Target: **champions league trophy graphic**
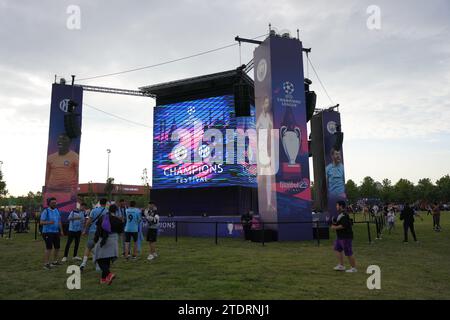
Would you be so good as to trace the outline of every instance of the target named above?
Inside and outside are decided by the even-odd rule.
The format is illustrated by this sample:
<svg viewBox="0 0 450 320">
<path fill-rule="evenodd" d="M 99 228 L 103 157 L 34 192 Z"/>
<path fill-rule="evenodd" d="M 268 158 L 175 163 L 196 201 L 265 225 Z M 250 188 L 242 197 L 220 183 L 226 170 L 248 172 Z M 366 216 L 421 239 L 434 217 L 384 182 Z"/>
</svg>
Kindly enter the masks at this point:
<svg viewBox="0 0 450 320">
<path fill-rule="evenodd" d="M 227 224 L 227 228 L 230 236 L 231 234 L 232 236 L 232 233 L 234 228 L 234 224 L 233 223 L 229 223 Z"/>
<path fill-rule="evenodd" d="M 295 161 L 297 157 L 299 150 L 301 142 L 301 132 L 299 128 L 295 127 L 293 131 L 288 129 L 285 125 L 281 129 L 281 135 L 283 147 L 286 154 L 288 158 L 289 162 L 288 166 L 293 168 L 296 164 Z"/>
<path fill-rule="evenodd" d="M 282 127 L 280 128 L 281 140 L 286 157 L 287 157 L 288 163 L 283 163 L 283 175 L 297 174 L 301 171 L 300 165 L 296 161 L 298 154 L 300 150 L 302 138 L 300 128 L 296 125 L 292 107 L 286 107 L 286 111 L 284 116 L 283 123 Z"/>
</svg>

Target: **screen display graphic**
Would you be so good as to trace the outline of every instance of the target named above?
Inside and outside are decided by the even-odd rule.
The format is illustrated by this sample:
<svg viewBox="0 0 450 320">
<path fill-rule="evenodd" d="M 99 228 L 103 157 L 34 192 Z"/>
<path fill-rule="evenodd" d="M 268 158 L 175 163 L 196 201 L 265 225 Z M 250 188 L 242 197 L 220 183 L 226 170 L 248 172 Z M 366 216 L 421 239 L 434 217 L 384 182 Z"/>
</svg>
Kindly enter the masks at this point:
<svg viewBox="0 0 450 320">
<path fill-rule="evenodd" d="M 153 189 L 234 186 L 256 187 L 256 138 L 251 140 L 251 132 L 255 130 L 255 108 L 251 105 L 251 115 L 247 117 L 235 117 L 234 100 L 234 95 L 221 96 L 156 106 L 154 110 L 153 172 Z"/>
</svg>

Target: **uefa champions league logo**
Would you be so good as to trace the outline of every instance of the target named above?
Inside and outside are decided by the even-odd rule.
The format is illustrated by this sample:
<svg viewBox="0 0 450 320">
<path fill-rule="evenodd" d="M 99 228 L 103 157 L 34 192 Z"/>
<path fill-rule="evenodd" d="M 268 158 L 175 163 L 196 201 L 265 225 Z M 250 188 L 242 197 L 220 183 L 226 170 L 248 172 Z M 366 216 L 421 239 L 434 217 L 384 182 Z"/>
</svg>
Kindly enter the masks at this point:
<svg viewBox="0 0 450 320">
<path fill-rule="evenodd" d="M 261 59 L 258 64 L 257 67 L 257 78 L 259 82 L 261 82 L 265 79 L 267 72 L 268 67 L 267 66 L 267 62 L 265 59 Z"/>
<path fill-rule="evenodd" d="M 283 89 L 287 96 L 288 95 L 292 95 L 295 90 L 295 88 L 293 84 L 291 82 L 287 81 L 283 83 Z"/>
<path fill-rule="evenodd" d="M 69 112 L 68 111 L 68 108 L 70 99 L 64 99 L 60 101 L 59 108 L 65 113 Z"/>
</svg>

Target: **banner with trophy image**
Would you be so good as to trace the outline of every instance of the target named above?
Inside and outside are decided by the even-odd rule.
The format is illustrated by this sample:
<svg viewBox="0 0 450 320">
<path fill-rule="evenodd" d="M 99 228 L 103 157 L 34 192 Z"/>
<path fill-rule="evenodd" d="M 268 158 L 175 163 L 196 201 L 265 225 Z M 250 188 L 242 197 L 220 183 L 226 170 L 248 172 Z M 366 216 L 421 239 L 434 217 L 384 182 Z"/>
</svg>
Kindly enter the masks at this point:
<svg viewBox="0 0 450 320">
<path fill-rule="evenodd" d="M 307 222 L 312 220 L 311 207 L 311 195 L 309 173 L 309 158 L 307 138 L 306 111 L 302 54 L 302 44 L 300 40 L 271 35 L 254 51 L 255 76 L 256 127 L 258 138 L 258 192 L 259 212 L 263 222 L 268 223 L 266 228 L 278 231 L 278 240 L 312 240 L 312 225 L 308 223 L 289 223 L 293 222 Z"/>
<path fill-rule="evenodd" d="M 337 217 L 336 201 L 347 200 L 345 185 L 345 176 L 342 145 L 343 139 L 343 134 L 341 128 L 340 112 L 329 110 L 331 111 L 324 111 L 322 115 L 322 124 L 325 164 L 325 173 L 327 189 L 327 203 L 328 213 L 330 217 Z"/>
<path fill-rule="evenodd" d="M 57 206 L 64 220 L 70 211 L 76 208 L 78 188 L 79 160 L 81 120 L 83 91 L 82 87 L 59 84 L 54 83 L 52 87 L 52 93 L 50 115 L 48 149 L 47 156 L 45 186 L 43 192 L 43 207 L 47 206 L 46 200 L 51 197 L 55 197 L 58 204 Z"/>
</svg>

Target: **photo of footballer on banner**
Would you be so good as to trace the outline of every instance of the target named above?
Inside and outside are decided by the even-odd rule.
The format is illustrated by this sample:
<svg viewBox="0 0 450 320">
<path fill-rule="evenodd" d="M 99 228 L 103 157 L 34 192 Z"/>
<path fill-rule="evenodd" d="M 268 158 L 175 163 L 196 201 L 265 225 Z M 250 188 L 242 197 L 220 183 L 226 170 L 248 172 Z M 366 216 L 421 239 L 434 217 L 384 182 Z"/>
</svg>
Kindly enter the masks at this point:
<svg viewBox="0 0 450 320">
<path fill-rule="evenodd" d="M 327 111 L 323 113 L 323 128 L 325 159 L 325 171 L 327 187 L 328 210 L 330 217 L 337 217 L 336 203 L 341 200 L 346 201 L 347 199 L 345 187 L 345 174 L 343 160 L 342 141 L 343 143 L 343 134 L 341 130 L 340 114 L 335 111 Z"/>
<path fill-rule="evenodd" d="M 83 89 L 80 87 L 54 83 L 52 87 L 52 95 L 50 117 L 49 135 L 46 168 L 45 186 L 43 192 L 43 205 L 47 206 L 46 199 L 55 197 L 57 201 L 59 210 L 64 218 L 71 211 L 76 208 L 77 202 L 79 163 L 79 158 L 81 127 L 82 97 Z"/>
</svg>

